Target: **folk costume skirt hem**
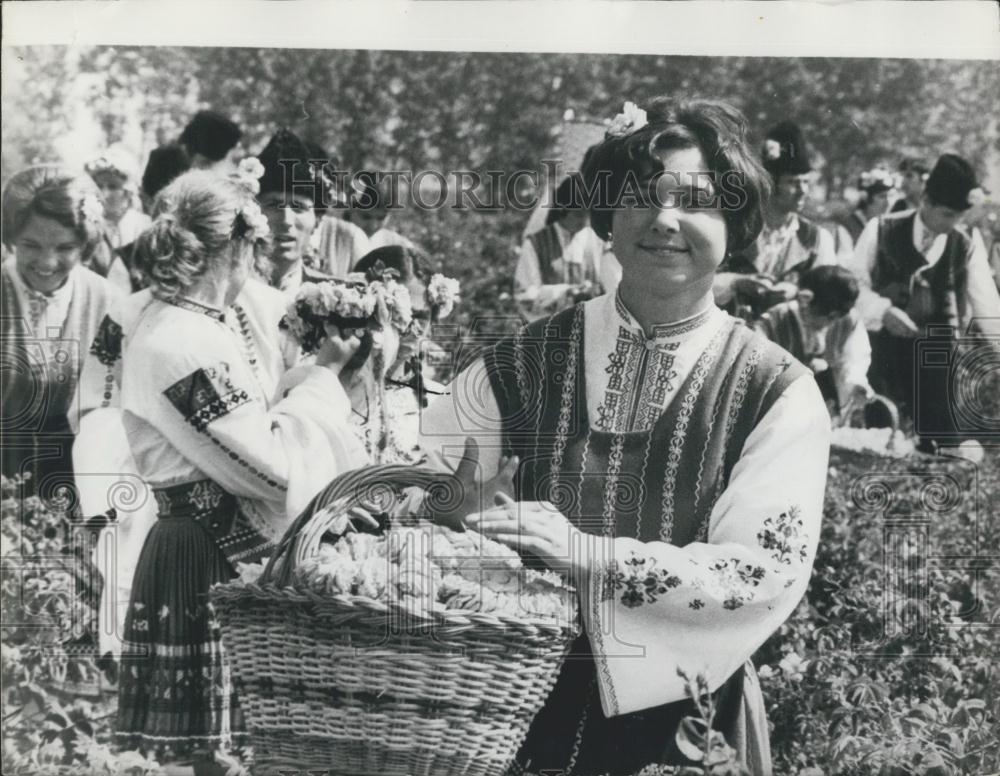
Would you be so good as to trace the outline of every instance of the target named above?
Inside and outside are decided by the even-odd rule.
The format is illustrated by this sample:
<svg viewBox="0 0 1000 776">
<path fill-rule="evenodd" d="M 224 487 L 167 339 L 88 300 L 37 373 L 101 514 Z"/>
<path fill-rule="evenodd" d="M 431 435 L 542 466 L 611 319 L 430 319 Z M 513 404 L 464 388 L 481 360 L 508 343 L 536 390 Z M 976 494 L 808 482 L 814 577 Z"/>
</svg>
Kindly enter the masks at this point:
<svg viewBox="0 0 1000 776">
<path fill-rule="evenodd" d="M 221 629 L 207 595 L 212 584 L 231 580 L 235 572 L 204 526 L 191 516 L 161 516 L 151 530 L 139 558 L 125 624 L 119 686 L 119 705 L 115 741 L 120 748 L 140 750 L 159 759 L 181 760 L 236 748 L 246 743 L 242 715 L 231 685 L 229 664 L 221 638 Z"/>
</svg>

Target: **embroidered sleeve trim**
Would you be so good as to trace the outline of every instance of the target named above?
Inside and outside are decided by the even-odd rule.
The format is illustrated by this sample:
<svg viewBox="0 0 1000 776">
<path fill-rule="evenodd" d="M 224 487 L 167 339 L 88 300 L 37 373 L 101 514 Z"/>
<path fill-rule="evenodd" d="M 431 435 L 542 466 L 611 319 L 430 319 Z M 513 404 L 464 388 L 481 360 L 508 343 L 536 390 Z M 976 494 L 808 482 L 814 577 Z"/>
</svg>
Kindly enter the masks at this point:
<svg viewBox="0 0 1000 776">
<path fill-rule="evenodd" d="M 122 327 L 109 316 L 105 315 L 99 326 L 95 338 L 92 343 L 90 351 L 102 365 L 109 367 L 114 365 L 121 356 L 123 332 Z"/>
</svg>

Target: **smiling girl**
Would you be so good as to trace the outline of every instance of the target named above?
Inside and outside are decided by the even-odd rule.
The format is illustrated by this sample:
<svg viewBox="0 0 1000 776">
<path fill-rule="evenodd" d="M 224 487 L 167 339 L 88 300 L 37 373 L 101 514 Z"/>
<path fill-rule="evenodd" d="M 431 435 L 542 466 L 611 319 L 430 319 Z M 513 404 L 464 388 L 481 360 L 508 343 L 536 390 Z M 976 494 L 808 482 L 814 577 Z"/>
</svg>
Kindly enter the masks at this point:
<svg viewBox="0 0 1000 776">
<path fill-rule="evenodd" d="M 675 739 L 683 718 L 694 713 L 678 671 L 702 675 L 717 703 L 714 725 L 752 774 L 771 773 L 763 700 L 750 657 L 793 611 L 808 583 L 819 532 L 831 422 L 810 370 L 713 304 L 715 273 L 727 254 L 750 246 L 761 230 L 769 183 L 746 140 L 746 120 L 731 106 L 712 102 L 684 104 L 662 97 L 643 110 L 629 103 L 585 164 L 584 178 L 606 194 L 591 213 L 591 226 L 602 239 L 611 239 L 623 273 L 617 293 L 596 298 L 535 323 L 484 351 L 422 417 L 422 447 L 440 461 L 469 434 L 477 441 L 483 481 L 501 469 L 501 455 L 517 460 L 516 501 L 486 491 L 497 506 L 465 517 L 467 525 L 570 577 L 579 588 L 584 629 L 519 753 L 514 773 L 632 774 L 652 764 L 689 764 Z"/>
<path fill-rule="evenodd" d="M 82 343 L 91 343 L 117 292 L 108 282 L 83 266 L 101 242 L 104 216 L 99 193 L 90 179 L 55 165 L 29 167 L 13 176 L 4 190 L 2 204 L 3 240 L 11 254 L 0 270 L 3 363 L 2 378 L 3 475 L 30 474 L 33 480 L 32 490 L 44 496 L 56 496 L 60 488 L 72 486 L 73 399 L 79 374 Z"/>
</svg>

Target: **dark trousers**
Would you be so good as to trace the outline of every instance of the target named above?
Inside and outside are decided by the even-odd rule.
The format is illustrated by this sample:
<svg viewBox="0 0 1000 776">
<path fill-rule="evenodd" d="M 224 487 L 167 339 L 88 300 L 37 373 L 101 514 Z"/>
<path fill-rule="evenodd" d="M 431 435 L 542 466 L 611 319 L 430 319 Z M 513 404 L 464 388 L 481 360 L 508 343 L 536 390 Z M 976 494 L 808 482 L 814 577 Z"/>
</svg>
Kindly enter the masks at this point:
<svg viewBox="0 0 1000 776">
<path fill-rule="evenodd" d="M 955 441 L 958 434 L 955 419 L 952 385 L 955 368 L 956 343 L 953 337 L 925 337 L 913 338 L 899 337 L 884 331 L 871 333 L 872 357 L 869 379 L 875 391 L 886 396 L 897 404 L 901 414 L 912 419 L 916 433 L 922 438 L 944 441 Z"/>
</svg>

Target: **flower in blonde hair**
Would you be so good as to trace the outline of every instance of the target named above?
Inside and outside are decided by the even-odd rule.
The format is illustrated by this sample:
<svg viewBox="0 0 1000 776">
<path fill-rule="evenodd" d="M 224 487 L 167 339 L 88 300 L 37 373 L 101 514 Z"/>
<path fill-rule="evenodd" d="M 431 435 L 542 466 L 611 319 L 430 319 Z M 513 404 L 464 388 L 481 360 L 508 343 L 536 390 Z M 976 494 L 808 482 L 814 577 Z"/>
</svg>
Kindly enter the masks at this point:
<svg viewBox="0 0 1000 776">
<path fill-rule="evenodd" d="M 259 206 L 254 200 L 244 205 L 238 213 L 237 220 L 241 221 L 246 230 L 242 236 L 249 241 L 254 242 L 261 239 L 265 239 L 269 235 L 270 231 L 267 219 Z"/>
<path fill-rule="evenodd" d="M 236 176 L 244 186 L 245 186 L 255 195 L 259 194 L 260 190 L 260 184 L 259 179 L 265 174 L 265 169 L 263 165 L 257 157 L 246 157 L 239 164 Z"/>
</svg>

